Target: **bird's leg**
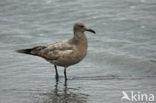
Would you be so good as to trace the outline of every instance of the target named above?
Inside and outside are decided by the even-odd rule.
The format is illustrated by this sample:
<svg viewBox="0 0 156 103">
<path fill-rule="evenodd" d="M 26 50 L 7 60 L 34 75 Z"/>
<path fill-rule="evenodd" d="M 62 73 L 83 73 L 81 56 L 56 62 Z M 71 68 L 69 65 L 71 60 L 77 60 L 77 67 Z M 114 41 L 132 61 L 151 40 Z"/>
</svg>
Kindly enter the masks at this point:
<svg viewBox="0 0 156 103">
<path fill-rule="evenodd" d="M 65 82 L 67 80 L 66 69 L 66 67 L 64 67 L 64 72 Z"/>
<path fill-rule="evenodd" d="M 58 82 L 59 75 L 58 74 L 57 67 L 58 66 L 54 65 L 56 74 L 55 77 L 56 75 L 56 79 Z"/>
</svg>

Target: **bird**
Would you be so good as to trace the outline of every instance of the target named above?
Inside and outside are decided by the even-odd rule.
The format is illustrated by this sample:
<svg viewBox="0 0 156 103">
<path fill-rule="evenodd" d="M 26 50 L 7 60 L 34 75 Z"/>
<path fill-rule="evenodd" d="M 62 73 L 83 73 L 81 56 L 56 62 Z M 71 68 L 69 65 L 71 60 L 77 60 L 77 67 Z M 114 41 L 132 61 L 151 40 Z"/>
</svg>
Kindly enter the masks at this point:
<svg viewBox="0 0 156 103">
<path fill-rule="evenodd" d="M 73 34 L 74 34 L 72 38 L 68 40 L 64 40 L 58 41 L 54 43 L 50 44 L 46 46 L 36 46 L 31 48 L 25 49 L 16 50 L 16 52 L 20 53 L 29 54 L 34 56 L 38 56 L 43 58 L 49 62 L 54 65 L 55 71 L 55 77 L 57 81 L 59 78 L 58 69 L 57 71 L 57 66 L 65 67 L 64 68 L 64 77 L 66 81 L 67 79 L 66 69 L 70 66 L 78 63 L 86 56 L 88 47 L 88 40 L 86 34 L 83 32 L 87 31 L 91 32 L 95 34 L 96 33 L 93 29 L 89 29 L 83 22 L 78 22 L 74 24 L 73 29 Z"/>
</svg>

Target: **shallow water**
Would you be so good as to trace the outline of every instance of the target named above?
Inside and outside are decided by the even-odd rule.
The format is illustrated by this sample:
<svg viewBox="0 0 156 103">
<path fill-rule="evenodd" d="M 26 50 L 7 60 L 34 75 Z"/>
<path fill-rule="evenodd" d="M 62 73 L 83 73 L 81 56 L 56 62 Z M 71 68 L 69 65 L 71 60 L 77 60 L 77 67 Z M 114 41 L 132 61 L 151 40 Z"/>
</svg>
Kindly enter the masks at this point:
<svg viewBox="0 0 156 103">
<path fill-rule="evenodd" d="M 0 75 L 0 103 L 106 103 L 121 103 L 122 91 L 131 91 L 145 93 L 150 93 L 156 95 L 156 34 L 156 0 L 84 0 L 69 1 L 51 0 L 27 0 L 23 1 L 19 0 L 1 0 L 0 3 Z M 85 59 L 80 63 L 73 66 L 69 67 L 67 71 L 69 80 L 64 84 L 63 68 L 59 67 L 60 80 L 56 83 L 55 78 L 55 71 L 53 65 L 52 65 L 41 58 L 29 55 L 19 54 L 14 50 L 32 47 L 38 45 L 45 45 L 61 40 L 67 39 L 72 37 L 72 25 L 78 21 L 83 21 L 91 28 L 95 30 L 97 34 L 86 33 L 88 37 L 89 43 L 88 53 Z"/>
</svg>

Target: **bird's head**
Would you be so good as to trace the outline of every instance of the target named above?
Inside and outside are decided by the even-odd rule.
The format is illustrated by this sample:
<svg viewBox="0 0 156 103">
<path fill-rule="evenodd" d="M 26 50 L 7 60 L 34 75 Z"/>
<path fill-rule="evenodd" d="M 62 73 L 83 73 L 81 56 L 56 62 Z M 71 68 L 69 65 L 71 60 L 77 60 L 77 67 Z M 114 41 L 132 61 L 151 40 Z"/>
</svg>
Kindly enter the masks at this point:
<svg viewBox="0 0 156 103">
<path fill-rule="evenodd" d="M 77 22 L 76 24 L 75 22 L 74 28 L 74 32 L 80 32 L 85 33 L 83 32 L 87 31 L 91 32 L 95 34 L 96 32 L 93 30 L 88 28 L 85 24 L 81 22 Z"/>
</svg>

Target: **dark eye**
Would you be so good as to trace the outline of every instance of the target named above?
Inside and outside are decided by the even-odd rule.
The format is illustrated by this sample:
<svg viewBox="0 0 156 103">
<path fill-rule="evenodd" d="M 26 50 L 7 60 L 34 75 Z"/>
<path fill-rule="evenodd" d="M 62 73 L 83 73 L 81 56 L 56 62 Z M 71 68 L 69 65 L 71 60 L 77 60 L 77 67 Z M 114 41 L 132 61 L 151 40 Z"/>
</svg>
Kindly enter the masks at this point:
<svg viewBox="0 0 156 103">
<path fill-rule="evenodd" d="M 79 26 L 82 28 L 85 26 L 81 25 Z"/>
</svg>

